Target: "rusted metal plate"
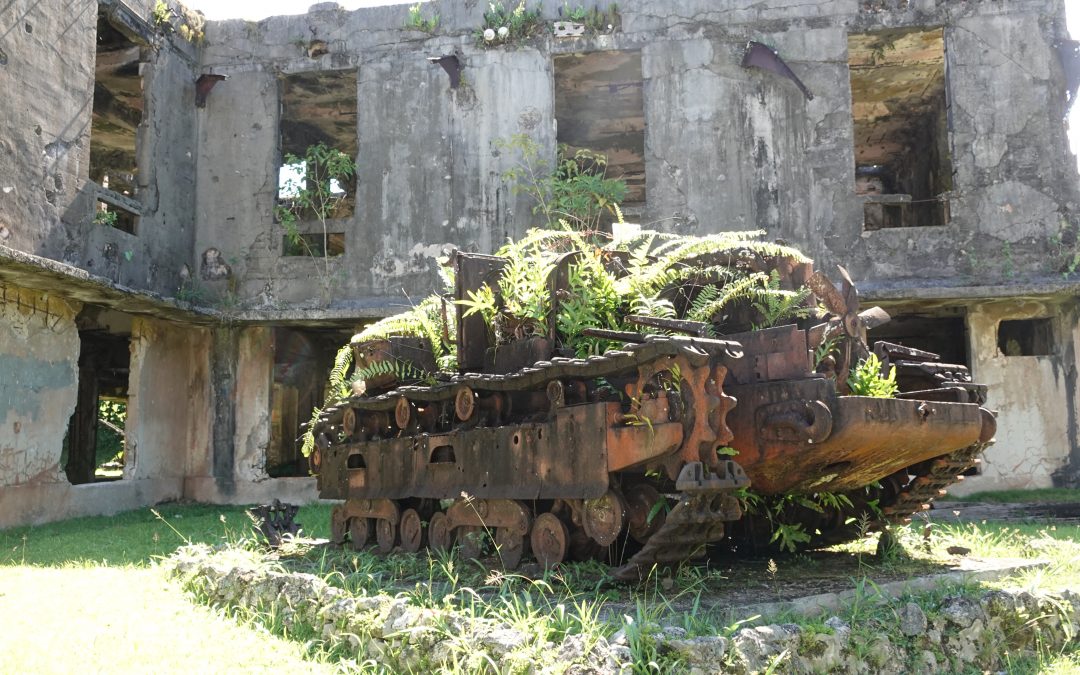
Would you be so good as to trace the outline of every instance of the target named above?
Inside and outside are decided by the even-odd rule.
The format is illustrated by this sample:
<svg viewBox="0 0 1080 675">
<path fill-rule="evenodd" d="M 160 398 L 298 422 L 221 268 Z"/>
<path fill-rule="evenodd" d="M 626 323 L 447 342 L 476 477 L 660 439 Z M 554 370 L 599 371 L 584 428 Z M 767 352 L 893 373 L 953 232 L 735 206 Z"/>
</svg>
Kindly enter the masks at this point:
<svg viewBox="0 0 1080 675">
<path fill-rule="evenodd" d="M 455 274 L 455 298 L 466 299 L 469 291 L 476 291 L 489 281 L 494 287 L 499 274 L 506 263 L 506 259 L 495 256 L 468 253 L 457 251 L 452 258 Z M 486 352 L 490 345 L 488 335 L 489 329 L 482 316 L 478 314 L 463 318 L 459 307 L 457 318 L 457 355 L 459 368 L 463 371 L 471 371 L 478 372 L 483 368 Z"/>
<path fill-rule="evenodd" d="M 972 445 L 979 440 L 984 422 L 978 405 L 864 397 L 836 397 L 831 382 L 819 379 L 730 387 L 740 404 L 727 419 L 736 436 L 731 445 L 740 453 L 735 457 L 751 478 L 754 489 L 762 493 L 840 491 L 858 488 L 919 462 Z M 826 409 L 831 419 L 831 432 L 825 437 L 821 432 Z"/>
<path fill-rule="evenodd" d="M 462 493 L 479 498 L 593 498 L 604 494 L 609 485 L 606 435 L 607 404 L 600 403 L 559 409 L 549 422 L 457 431 L 449 433 L 374 441 L 352 446 L 353 455 L 361 455 L 366 468 L 349 470 L 349 499 L 422 497 L 439 499 L 460 497 Z M 640 435 L 647 437 L 647 428 Z"/>
<path fill-rule="evenodd" d="M 741 343 L 744 350 L 744 358 L 728 361 L 729 372 L 727 381 L 734 384 L 747 384 L 772 380 L 782 380 L 804 377 L 809 371 L 809 359 L 805 332 L 792 325 L 724 336 L 725 339 Z"/>
</svg>

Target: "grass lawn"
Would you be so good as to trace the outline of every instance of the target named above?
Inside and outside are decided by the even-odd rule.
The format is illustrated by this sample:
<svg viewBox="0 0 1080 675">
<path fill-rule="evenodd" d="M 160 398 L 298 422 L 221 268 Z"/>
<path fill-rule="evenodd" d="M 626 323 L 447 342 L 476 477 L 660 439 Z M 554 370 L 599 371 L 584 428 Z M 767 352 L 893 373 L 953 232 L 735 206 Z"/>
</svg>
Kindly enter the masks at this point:
<svg viewBox="0 0 1080 675">
<path fill-rule="evenodd" d="M 78 519 L 49 525 L 0 531 L 0 673 L 76 672 L 133 673 L 351 672 L 357 667 L 338 652 L 325 650 L 318 640 L 291 634 L 273 617 L 248 616 L 243 621 L 197 604 L 158 569 L 154 562 L 186 541 L 214 543 L 239 542 L 250 530 L 241 506 L 161 505 L 155 511 L 144 509 L 111 517 Z M 395 554 L 383 557 L 366 552 L 314 550 L 282 565 L 317 574 L 354 591 L 400 593 L 416 605 L 468 605 L 471 612 L 513 622 L 512 618 L 534 630 L 578 630 L 610 635 L 625 614 L 683 627 L 692 635 L 730 633 L 733 617 L 723 609 L 734 603 L 775 600 L 801 589 L 810 594 L 833 584 L 849 588 L 868 578 L 872 583 L 945 569 L 956 560 L 944 553 L 953 544 L 969 548 L 973 557 L 1049 557 L 1052 565 L 995 583 L 1002 586 L 1052 590 L 1080 588 L 1080 525 L 981 523 L 932 526 L 932 541 L 923 540 L 921 524 L 896 531 L 912 559 L 876 561 L 871 539 L 824 552 L 755 560 L 734 560 L 685 569 L 675 579 L 659 578 L 642 588 L 611 585 L 604 567 L 595 563 L 574 564 L 548 576 L 526 565 L 515 575 L 490 574 L 467 560 Z M 1071 650 L 1012 665 L 1013 672 L 1080 673 L 1080 652 Z M 303 507 L 297 517 L 311 536 L 328 535 L 329 506 Z"/>
<path fill-rule="evenodd" d="M 170 524 L 166 525 L 147 508 L 106 518 L 82 518 L 43 526 L 0 531 L 0 673 L 282 673 L 335 672 L 337 668 L 305 653 L 305 645 L 269 633 L 253 623 L 241 623 L 192 601 L 153 564 L 154 560 L 173 551 L 185 539 L 215 543 L 238 538 L 247 528 L 243 508 L 196 505 L 164 505 L 157 508 Z M 318 532 L 327 528 L 329 510 L 323 506 L 302 511 Z"/>
</svg>

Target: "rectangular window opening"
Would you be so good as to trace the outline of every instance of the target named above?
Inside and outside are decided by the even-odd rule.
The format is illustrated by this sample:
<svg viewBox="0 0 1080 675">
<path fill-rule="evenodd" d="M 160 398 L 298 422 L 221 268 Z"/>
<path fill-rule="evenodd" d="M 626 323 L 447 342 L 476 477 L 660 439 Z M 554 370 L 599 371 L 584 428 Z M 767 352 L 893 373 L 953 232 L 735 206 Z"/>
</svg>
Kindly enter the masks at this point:
<svg viewBox="0 0 1080 675">
<path fill-rule="evenodd" d="M 627 190 L 621 204 L 625 219 L 632 222 L 642 215 L 646 201 L 646 180 L 644 154 L 645 126 L 641 56 L 640 51 L 602 51 L 598 52 L 557 55 L 553 59 L 555 99 L 554 105 L 557 122 L 557 142 L 565 148 L 565 155 L 572 156 L 579 150 L 586 150 L 606 156 L 607 164 L 602 171 L 606 177 L 625 181 Z M 602 226 L 609 230 L 615 216 L 605 211 L 600 218 Z"/>
<path fill-rule="evenodd" d="M 949 128 L 944 30 L 903 28 L 848 36 L 855 155 L 856 193 L 864 202 L 864 230 L 874 230 L 901 227 L 945 226 L 950 219 L 948 194 L 953 188 Z"/>
<path fill-rule="evenodd" d="M 358 147 L 357 128 L 357 70 L 296 73 L 284 76 L 281 81 L 281 114 L 280 123 L 281 163 L 278 174 L 278 218 L 302 222 L 334 220 L 350 217 L 354 213 L 356 184 L 355 163 Z"/>
<path fill-rule="evenodd" d="M 888 322 L 869 331 L 868 340 L 872 342 L 881 340 L 938 354 L 941 358 L 941 362 L 969 366 L 968 331 L 962 309 L 958 308 L 950 312 L 954 315 L 947 316 L 897 312 Z"/>
<path fill-rule="evenodd" d="M 296 237 L 287 234 L 283 235 L 282 244 L 282 255 L 286 257 L 308 256 L 313 257 L 334 257 L 344 255 L 345 251 L 345 236 L 343 232 L 335 232 L 324 235 L 320 233 L 301 234 Z"/>
<path fill-rule="evenodd" d="M 99 198 L 93 221 L 96 224 L 105 225 L 115 228 L 132 235 L 136 235 L 139 216 L 136 212 Z"/>
<path fill-rule="evenodd" d="M 130 203 L 123 206 L 99 200 L 93 222 L 108 224 L 135 235 L 135 223 L 139 211 L 137 197 L 137 130 L 144 113 L 143 82 L 141 72 L 144 49 L 111 23 L 105 13 L 99 13 L 98 18 L 90 149 L 89 176 L 102 190 L 114 196 L 109 202 L 125 201 Z"/>
<path fill-rule="evenodd" d="M 275 327 L 273 331 L 273 352 L 274 366 L 271 396 L 270 438 L 265 467 L 268 475 L 272 477 L 309 476 L 308 458 L 303 455 L 302 450 L 300 425 L 309 422 L 314 408 L 323 404 L 326 374 L 332 368 L 338 348 L 349 341 L 352 332 L 336 328 L 318 329 L 299 329 Z"/>
<path fill-rule="evenodd" d="M 1052 320 L 1048 318 L 1021 320 L 1005 320 L 998 323 L 998 348 L 1001 354 L 1008 357 L 1019 356 L 1048 356 L 1054 354 L 1054 340 Z"/>
<path fill-rule="evenodd" d="M 70 484 L 80 484 L 120 480 L 124 478 L 130 357 L 131 316 L 96 306 L 86 305 L 78 316 L 80 347 L 78 366 L 78 390 L 75 410 L 70 420 L 61 456 L 61 462 Z"/>
</svg>

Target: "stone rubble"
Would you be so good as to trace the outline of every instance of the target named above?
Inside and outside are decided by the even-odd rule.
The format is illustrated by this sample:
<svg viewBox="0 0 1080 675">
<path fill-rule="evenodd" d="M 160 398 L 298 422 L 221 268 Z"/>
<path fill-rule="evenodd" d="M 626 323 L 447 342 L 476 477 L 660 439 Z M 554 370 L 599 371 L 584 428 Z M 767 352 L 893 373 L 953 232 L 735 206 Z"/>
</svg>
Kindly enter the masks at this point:
<svg viewBox="0 0 1080 675">
<path fill-rule="evenodd" d="M 1076 640 L 1080 626 L 1080 595 L 1069 590 L 1051 597 L 1018 590 L 987 590 L 976 598 L 959 594 L 945 596 L 930 610 L 912 602 L 894 601 L 895 624 L 872 631 L 857 630 L 838 616 L 827 617 L 820 630 L 790 623 L 744 627 L 730 636 L 688 636 L 685 628 L 651 625 L 637 628 L 653 642 L 658 653 L 676 657 L 690 674 L 778 672 L 793 673 L 894 673 L 1002 669 L 1006 652 L 1014 659 L 1037 648 L 1054 651 Z M 289 573 L 247 558 L 216 552 L 204 544 L 183 547 L 165 561 L 166 569 L 188 589 L 210 605 L 258 610 L 274 608 L 288 628 L 300 624 L 321 630 L 322 637 L 333 643 L 347 643 L 361 655 L 394 670 L 423 670 L 458 664 L 471 671 L 491 671 L 491 663 L 522 662 L 528 672 L 585 675 L 597 673 L 630 673 L 633 657 L 625 628 L 606 638 L 589 635 L 568 635 L 561 644 L 542 644 L 544 654 L 554 654 L 553 664 L 538 664 L 521 655 L 529 646 L 528 636 L 496 620 L 469 616 L 447 609 L 420 608 L 403 598 L 388 595 L 354 596 L 311 574 Z"/>
</svg>

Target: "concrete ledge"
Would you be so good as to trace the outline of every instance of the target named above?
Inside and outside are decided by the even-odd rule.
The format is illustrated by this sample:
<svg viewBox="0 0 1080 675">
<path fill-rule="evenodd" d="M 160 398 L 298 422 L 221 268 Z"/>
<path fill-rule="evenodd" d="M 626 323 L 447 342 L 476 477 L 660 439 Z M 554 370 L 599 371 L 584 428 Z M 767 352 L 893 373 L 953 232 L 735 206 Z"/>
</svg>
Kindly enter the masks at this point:
<svg viewBox="0 0 1080 675">
<path fill-rule="evenodd" d="M 839 612 L 842 608 L 850 606 L 861 594 L 863 602 L 879 603 L 899 598 L 905 594 L 933 590 L 948 584 L 955 585 L 976 582 L 994 581 L 1019 571 L 1044 567 L 1050 564 L 1048 560 L 1014 559 L 995 559 L 985 562 L 974 559 L 963 559 L 960 570 L 871 586 L 867 589 L 854 589 L 837 593 L 829 593 L 802 597 L 787 601 L 762 603 L 730 608 L 739 616 L 759 615 L 765 618 L 773 617 L 784 613 L 792 613 L 799 616 L 810 617 Z"/>
<path fill-rule="evenodd" d="M 149 506 L 164 501 L 179 499 L 182 495 L 183 478 L 138 479 L 76 485 L 65 482 L 33 484 L 0 488 L 0 529 L 26 525 L 37 525 L 74 517 L 112 515 L 120 512 Z"/>
<path fill-rule="evenodd" d="M 268 478 L 264 481 L 237 483 L 230 492 L 223 491 L 213 477 L 189 477 L 184 480 L 183 497 L 198 502 L 220 504 L 247 504 L 266 503 L 276 499 L 289 503 L 301 505 L 318 501 L 318 492 L 315 477 Z"/>
</svg>

